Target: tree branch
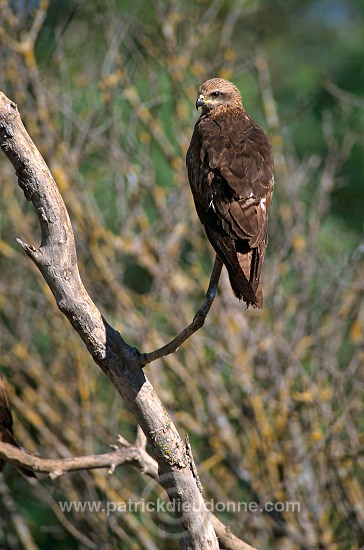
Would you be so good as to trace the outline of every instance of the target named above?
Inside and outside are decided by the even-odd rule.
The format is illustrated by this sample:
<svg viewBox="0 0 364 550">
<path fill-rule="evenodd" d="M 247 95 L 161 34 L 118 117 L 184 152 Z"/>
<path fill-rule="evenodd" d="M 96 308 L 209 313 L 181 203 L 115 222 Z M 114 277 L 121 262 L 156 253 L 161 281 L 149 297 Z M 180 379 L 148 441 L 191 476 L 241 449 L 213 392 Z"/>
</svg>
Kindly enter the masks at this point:
<svg viewBox="0 0 364 550">
<path fill-rule="evenodd" d="M 223 264 L 222 260 L 216 255 L 214 264 L 208 288 L 205 299 L 203 303 L 196 313 L 192 322 L 175 337 L 172 341 L 160 348 L 152 352 L 143 354 L 141 361 L 142 367 L 160 358 L 175 352 L 186 340 L 202 327 L 204 323 L 213 301 L 216 296 L 218 284 Z"/>
<path fill-rule="evenodd" d="M 242 550 L 250 548 L 235 537 L 206 509 L 201 493 L 196 469 L 188 441 L 183 441 L 149 381 L 143 373 L 142 367 L 154 360 L 175 351 L 180 345 L 203 325 L 215 296 L 222 267 L 221 259 L 216 258 L 205 300 L 190 325 L 168 344 L 155 352 L 144 354 L 124 341 L 120 334 L 106 322 L 83 286 L 78 269 L 74 237 L 69 216 L 60 193 L 46 164 L 23 126 L 16 105 L 0 92 L 0 146 L 15 168 L 19 185 L 23 189 L 26 199 L 33 202 L 41 228 L 41 245 L 37 248 L 18 239 L 21 246 L 37 266 L 52 292 L 59 308 L 66 316 L 85 344 L 93 359 L 113 384 L 133 413 L 145 437 L 138 431 L 137 447 L 132 447 L 120 437 L 123 448 L 106 454 L 57 460 L 39 458 L 5 443 L 0 443 L 0 456 L 19 466 L 28 466 L 36 472 L 45 472 L 55 478 L 67 471 L 106 467 L 113 471 L 117 465 L 127 462 L 133 463 L 141 471 L 154 478 L 165 488 L 178 518 L 182 535 L 180 545 L 182 549 L 219 549 L 215 531 L 222 540 L 234 540 L 237 546 L 225 546 Z M 150 445 L 155 461 L 145 451 L 146 439 Z"/>
<path fill-rule="evenodd" d="M 109 468 L 111 474 L 117 466 L 127 463 L 135 463 L 136 467 L 142 472 L 155 479 L 158 479 L 158 464 L 146 451 L 138 447 L 134 447 L 129 445 L 104 454 L 83 456 L 58 459 L 49 459 L 39 457 L 6 443 L 0 442 L 0 457 L 12 463 L 18 467 L 28 467 L 36 473 L 41 473 L 48 474 L 51 479 L 55 479 L 67 472 L 104 468 Z"/>
<path fill-rule="evenodd" d="M 118 441 L 122 448 L 115 446 L 115 450 L 111 452 L 99 455 L 93 455 L 60 459 L 46 459 L 39 457 L 6 443 L 0 442 L 0 457 L 12 463 L 18 467 L 29 468 L 38 473 L 47 473 L 53 480 L 69 471 L 86 470 L 108 467 L 111 474 L 120 464 L 130 463 L 142 473 L 160 482 L 158 475 L 158 463 L 144 450 L 144 441 L 139 431 L 134 445 L 132 445 L 119 434 Z M 217 536 L 226 550 L 256 550 L 239 539 L 210 511 L 209 516 Z"/>
<path fill-rule="evenodd" d="M 58 307 L 66 316 L 85 344 L 93 359 L 113 384 L 131 410 L 146 436 L 158 464 L 159 476 L 176 512 L 182 535 L 180 543 L 182 549 L 219 549 L 215 533 L 191 467 L 191 457 L 168 414 L 142 369 L 145 362 L 139 351 L 125 342 L 119 333 L 107 323 L 84 288 L 78 269 L 74 237 L 69 217 L 65 205 L 48 167 L 23 126 L 16 104 L 0 92 L 0 146 L 15 168 L 19 183 L 27 200 L 31 200 L 35 208 L 41 228 L 41 245 L 37 248 L 20 240 L 20 244 L 39 269 L 54 295 Z"/>
</svg>

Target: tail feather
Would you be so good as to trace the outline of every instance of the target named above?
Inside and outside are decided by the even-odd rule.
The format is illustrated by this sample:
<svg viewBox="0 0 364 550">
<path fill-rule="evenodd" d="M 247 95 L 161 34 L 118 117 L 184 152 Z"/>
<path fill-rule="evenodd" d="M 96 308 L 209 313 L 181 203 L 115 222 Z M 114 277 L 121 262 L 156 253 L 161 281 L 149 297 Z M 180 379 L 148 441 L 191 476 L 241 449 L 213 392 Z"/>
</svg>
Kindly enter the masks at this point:
<svg viewBox="0 0 364 550">
<path fill-rule="evenodd" d="M 237 266 L 233 267 L 225 262 L 228 271 L 230 283 L 233 291 L 235 295 L 238 299 L 242 299 L 246 302 L 247 306 L 251 305 L 257 308 L 263 308 L 263 299 L 262 286 L 260 280 L 255 289 L 247 279 L 244 272 L 237 261 Z"/>
<path fill-rule="evenodd" d="M 241 240 L 237 241 L 226 235 L 211 232 L 209 227 L 205 226 L 206 233 L 217 254 L 219 255 L 227 269 L 231 286 L 236 297 L 243 300 L 246 304 L 258 308 L 263 308 L 263 295 L 260 277 L 262 262 L 262 258 L 259 252 L 259 247 L 251 249 L 247 241 Z"/>
<path fill-rule="evenodd" d="M 244 254 L 231 251 L 228 255 L 220 255 L 228 271 L 229 278 L 232 289 L 236 297 L 246 302 L 247 306 L 251 305 L 257 308 L 263 308 L 263 295 L 261 281 L 252 277 L 252 273 L 254 273 L 254 269 L 252 269 L 252 261 L 254 261 L 254 250 Z"/>
</svg>

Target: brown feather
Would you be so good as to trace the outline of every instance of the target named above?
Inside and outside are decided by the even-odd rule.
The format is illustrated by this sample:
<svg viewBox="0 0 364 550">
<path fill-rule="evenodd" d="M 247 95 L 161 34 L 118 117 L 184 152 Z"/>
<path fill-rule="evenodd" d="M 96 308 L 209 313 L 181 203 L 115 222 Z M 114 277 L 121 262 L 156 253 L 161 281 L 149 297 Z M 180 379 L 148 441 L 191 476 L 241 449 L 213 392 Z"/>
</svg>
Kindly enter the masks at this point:
<svg viewBox="0 0 364 550">
<path fill-rule="evenodd" d="M 243 108 L 240 92 L 232 83 L 222 79 L 211 79 L 200 86 L 198 105 L 202 105 L 202 113 L 195 126 L 186 159 L 189 180 L 198 215 L 205 228 L 209 240 L 227 268 L 232 288 L 237 297 L 256 307 L 263 307 L 263 298 L 261 279 L 261 271 L 268 239 L 268 220 L 274 183 L 273 171 L 274 167 L 271 145 L 263 130 L 250 118 Z"/>
</svg>

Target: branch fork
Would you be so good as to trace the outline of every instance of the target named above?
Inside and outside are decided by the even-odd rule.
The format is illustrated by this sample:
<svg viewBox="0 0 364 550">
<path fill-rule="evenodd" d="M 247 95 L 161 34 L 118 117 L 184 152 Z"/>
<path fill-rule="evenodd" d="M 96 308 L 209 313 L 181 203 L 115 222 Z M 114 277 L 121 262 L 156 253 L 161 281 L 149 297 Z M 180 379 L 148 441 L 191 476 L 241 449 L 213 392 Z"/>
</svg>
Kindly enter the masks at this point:
<svg viewBox="0 0 364 550">
<path fill-rule="evenodd" d="M 136 446 L 132 447 L 119 438 L 122 448 L 104 455 L 53 460 L 42 459 L 28 454 L 5 443 L 0 443 L 0 455 L 18 465 L 25 464 L 38 472 L 48 473 L 55 479 L 66 471 L 78 469 L 108 467 L 113 471 L 117 465 L 126 461 L 137 462 L 145 473 L 157 478 L 166 490 L 177 512 L 181 530 L 181 549 L 219 549 L 219 544 L 211 521 L 216 522 L 206 509 L 201 493 L 201 487 L 188 440 L 183 442 L 168 414 L 142 368 L 153 361 L 173 352 L 203 325 L 215 296 L 222 265 L 221 260 L 216 258 L 206 298 L 190 325 L 168 344 L 157 350 L 143 354 L 125 342 L 119 333 L 104 319 L 84 287 L 79 274 L 74 236 L 66 207 L 48 167 L 23 126 L 16 104 L 0 92 L 0 147 L 13 165 L 26 199 L 32 202 L 38 217 L 41 231 L 41 243 L 39 249 L 18 239 L 19 244 L 37 266 L 52 292 L 59 308 L 66 316 L 85 344 L 94 361 L 104 372 L 132 412 L 144 435 L 139 432 Z M 152 459 L 139 443 L 145 444 L 147 439 L 156 460 Z"/>
</svg>

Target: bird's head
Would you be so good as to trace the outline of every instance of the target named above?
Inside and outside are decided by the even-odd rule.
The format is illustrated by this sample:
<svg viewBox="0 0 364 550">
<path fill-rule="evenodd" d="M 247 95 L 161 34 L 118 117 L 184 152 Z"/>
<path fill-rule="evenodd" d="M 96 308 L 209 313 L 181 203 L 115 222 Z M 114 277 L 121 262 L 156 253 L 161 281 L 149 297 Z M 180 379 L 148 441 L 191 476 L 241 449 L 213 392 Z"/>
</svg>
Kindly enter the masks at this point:
<svg viewBox="0 0 364 550">
<path fill-rule="evenodd" d="M 224 79 L 218 78 L 212 78 L 201 85 L 198 91 L 198 97 L 196 103 L 196 109 L 202 106 L 202 111 L 204 114 L 221 106 L 238 107 L 242 108 L 242 101 L 240 92 L 234 84 Z"/>
</svg>

